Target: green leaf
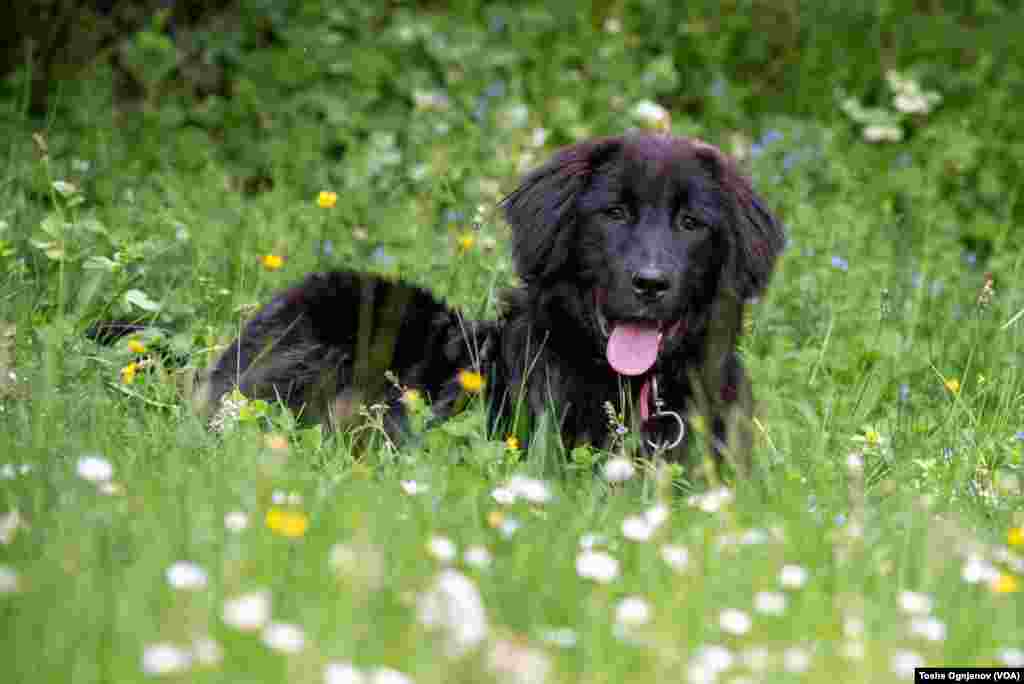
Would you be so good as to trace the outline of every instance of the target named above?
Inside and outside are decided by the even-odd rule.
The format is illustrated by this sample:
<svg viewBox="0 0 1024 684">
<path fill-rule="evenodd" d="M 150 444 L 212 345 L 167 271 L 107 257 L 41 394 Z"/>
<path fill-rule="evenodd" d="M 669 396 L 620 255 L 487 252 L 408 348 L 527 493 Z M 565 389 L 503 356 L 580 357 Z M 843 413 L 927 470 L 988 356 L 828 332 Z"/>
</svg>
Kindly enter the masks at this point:
<svg viewBox="0 0 1024 684">
<path fill-rule="evenodd" d="M 115 272 L 122 266 L 117 262 L 103 256 L 89 256 L 82 266 L 87 270 L 100 270 L 110 272 Z"/>
<path fill-rule="evenodd" d="M 141 290 L 134 289 L 127 291 L 124 295 L 124 299 L 128 304 L 133 305 L 145 311 L 152 312 L 160 311 L 161 304 L 152 300 Z"/>
<path fill-rule="evenodd" d="M 66 231 L 70 226 L 68 222 L 64 220 L 60 214 L 56 213 L 50 213 L 40 222 L 40 229 L 49 236 L 57 238 L 63 236 Z"/>
</svg>

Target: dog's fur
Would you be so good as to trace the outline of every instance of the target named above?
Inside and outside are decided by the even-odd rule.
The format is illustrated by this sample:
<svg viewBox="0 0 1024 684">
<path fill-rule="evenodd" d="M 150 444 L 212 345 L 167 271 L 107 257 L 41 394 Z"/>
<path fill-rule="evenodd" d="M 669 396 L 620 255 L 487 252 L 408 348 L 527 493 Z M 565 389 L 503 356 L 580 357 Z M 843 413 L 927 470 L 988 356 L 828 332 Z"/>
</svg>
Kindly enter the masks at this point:
<svg viewBox="0 0 1024 684">
<path fill-rule="evenodd" d="M 384 377 L 391 370 L 400 386 L 427 392 L 436 418 L 448 417 L 457 408 L 462 391 L 457 380 L 459 371 L 478 367 L 484 344 L 493 337 L 494 322 L 469 322 L 422 289 L 370 275 L 340 271 L 309 274 L 302 282 L 277 295 L 247 323 L 238 339 L 222 354 L 200 391 L 201 411 L 210 414 L 221 397 L 237 387 L 246 397 L 280 401 L 304 417 L 325 422 L 330 428 L 344 426 L 356 413 L 360 403 L 382 402 L 388 406 L 384 425 L 391 438 L 399 438 L 407 426 L 399 386 Z"/>
<path fill-rule="evenodd" d="M 657 134 L 634 134 L 588 141 L 560 150 L 549 163 L 529 174 L 502 205 L 513 235 L 513 257 L 522 285 L 503 294 L 504 311 L 498 323 L 467 322 L 420 289 L 345 272 L 314 274 L 265 305 L 215 366 L 206 399 L 213 402 L 237 384 L 246 395 L 277 399 L 329 420 L 340 404 L 383 397 L 394 409 L 393 427 L 402 422 L 396 391 L 358 370 L 358 359 L 375 353 L 371 375 L 390 367 L 403 385 L 425 389 L 442 417 L 457 402 L 457 371 L 481 362 L 488 378 L 489 425 L 496 435 L 515 433 L 526 440 L 545 416 L 553 416 L 565 447 L 587 442 L 600 446 L 609 440 L 608 401 L 618 413 L 638 405 L 642 434 L 656 442 L 675 441 L 681 426 L 656 420 L 661 415 L 702 413 L 715 451 L 740 456 L 735 464 L 743 470 L 750 440 L 751 390 L 736 349 L 745 302 L 763 292 L 784 239 L 782 228 L 733 163 L 712 146 L 696 140 Z M 665 456 L 680 458 L 687 445 L 685 440 Z"/>
</svg>

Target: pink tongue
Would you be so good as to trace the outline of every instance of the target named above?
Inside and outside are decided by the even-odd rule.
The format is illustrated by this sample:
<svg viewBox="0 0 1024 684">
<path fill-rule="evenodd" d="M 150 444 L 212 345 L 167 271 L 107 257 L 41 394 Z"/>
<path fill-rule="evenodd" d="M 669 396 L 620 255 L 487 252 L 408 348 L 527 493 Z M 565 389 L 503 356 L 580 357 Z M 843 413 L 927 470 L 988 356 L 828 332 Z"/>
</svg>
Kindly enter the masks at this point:
<svg viewBox="0 0 1024 684">
<path fill-rule="evenodd" d="M 632 376 L 644 374 L 655 364 L 660 345 L 661 333 L 658 326 L 654 324 L 632 323 L 616 323 L 608 342 L 606 353 L 608 362 L 619 374 Z"/>
</svg>

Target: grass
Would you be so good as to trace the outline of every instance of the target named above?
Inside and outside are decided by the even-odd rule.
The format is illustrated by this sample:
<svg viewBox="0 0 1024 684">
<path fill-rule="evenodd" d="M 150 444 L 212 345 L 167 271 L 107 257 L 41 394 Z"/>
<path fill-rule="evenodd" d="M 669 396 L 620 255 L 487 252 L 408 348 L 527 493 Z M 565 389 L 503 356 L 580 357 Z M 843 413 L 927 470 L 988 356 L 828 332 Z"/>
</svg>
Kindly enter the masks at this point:
<svg viewBox="0 0 1024 684">
<path fill-rule="evenodd" d="M 0 197 L 0 655 L 12 681 L 136 681 L 164 667 L 186 681 L 350 681 L 341 665 L 350 662 L 370 681 L 475 681 L 904 681 L 912 665 L 1019 666 L 1024 656 L 1024 577 L 1020 275 L 1021 72 L 1004 29 L 1019 24 L 1020 11 L 1006 3 L 976 3 L 967 11 L 898 1 L 859 10 L 763 3 L 668 10 L 666 3 L 598 3 L 586 10 L 459 3 L 449 13 L 360 3 L 304 3 L 289 11 L 254 6 L 231 28 L 197 32 L 203 55 L 230 77 L 231 94 L 199 97 L 156 57 L 142 100 L 110 111 L 114 77 L 101 63 L 57 90 L 46 122 L 26 118 L 23 72 L 0 86 L 6 154 Z M 496 202 L 520 173 L 569 140 L 645 124 L 644 100 L 667 108 L 673 132 L 703 137 L 742 157 L 761 192 L 785 219 L 791 244 L 742 344 L 759 403 L 758 477 L 726 490 L 642 465 L 634 478 L 613 486 L 601 475 L 612 454 L 535 444 L 528 454 L 486 437 L 477 404 L 406 449 L 353 451 L 351 434 L 328 436 L 272 406 L 249 404 L 234 430 L 212 435 L 187 406 L 187 386 L 256 305 L 312 268 L 340 265 L 404 275 L 475 313 L 494 316 L 495 292 L 513 279 Z M 163 331 L 108 350 L 94 346 L 81 334 L 91 322 L 112 316 L 133 316 Z M 943 100 L 928 113 L 898 112 L 888 70 L 896 69 Z M 159 344 L 188 360 L 184 371 L 143 360 Z M 864 138 L 872 124 L 899 128 L 901 141 L 870 143 Z M 231 603 L 252 594 L 269 598 L 269 619 L 301 629 L 262 629 L 261 599 Z M 143 77 L 153 40 L 129 41 Z M 317 201 L 320 191 L 337 192 L 337 204 Z M 128 384 L 123 369 L 141 361 Z"/>
</svg>

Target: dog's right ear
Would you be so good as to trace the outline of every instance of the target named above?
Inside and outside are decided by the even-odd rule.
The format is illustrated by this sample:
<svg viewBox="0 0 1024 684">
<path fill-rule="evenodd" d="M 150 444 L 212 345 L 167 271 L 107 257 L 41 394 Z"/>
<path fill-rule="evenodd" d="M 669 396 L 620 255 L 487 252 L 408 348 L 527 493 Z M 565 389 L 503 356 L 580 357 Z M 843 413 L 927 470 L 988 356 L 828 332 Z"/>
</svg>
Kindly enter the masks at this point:
<svg viewBox="0 0 1024 684">
<path fill-rule="evenodd" d="M 602 164 L 621 143 L 620 138 L 604 138 L 584 142 L 559 150 L 548 163 L 526 175 L 520 184 L 502 203 L 506 219 L 512 229 L 512 252 L 517 274 L 526 284 L 547 280 L 567 264 L 574 239 L 576 219 L 576 199 L 586 186 L 593 171 Z"/>
</svg>

